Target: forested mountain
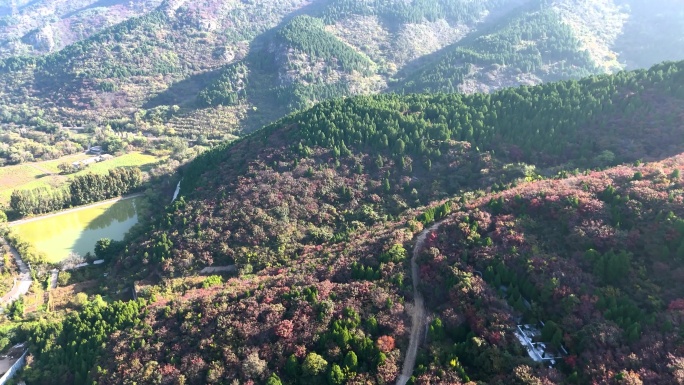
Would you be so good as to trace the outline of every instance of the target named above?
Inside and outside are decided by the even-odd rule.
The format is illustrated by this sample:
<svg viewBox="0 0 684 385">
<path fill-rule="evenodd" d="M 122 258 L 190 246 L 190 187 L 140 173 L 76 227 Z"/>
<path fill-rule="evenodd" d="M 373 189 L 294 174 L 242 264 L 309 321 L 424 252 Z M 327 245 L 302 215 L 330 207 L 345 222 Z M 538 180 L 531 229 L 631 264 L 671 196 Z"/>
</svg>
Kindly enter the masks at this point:
<svg viewBox="0 0 684 385">
<path fill-rule="evenodd" d="M 27 365 L 18 378 L 32 384 L 388 384 L 398 380 L 413 326 L 422 310 L 416 288 L 425 294 L 428 331 L 417 358 L 411 383 L 567 384 L 676 384 L 684 382 L 683 293 L 677 282 L 682 273 L 684 112 L 684 62 L 665 62 L 648 69 L 621 71 L 681 57 L 684 4 L 671 0 L 219 0 L 113 1 L 9 0 L 0 3 L 0 166 L 79 152 L 96 138 L 106 151 L 175 139 L 174 149 L 189 145 L 213 147 L 177 171 L 182 179 L 179 199 L 133 230 L 126 242 L 100 241 L 95 252 L 109 263 L 97 297 L 74 304 L 66 314 L 45 312 L 24 321 L 10 339 L 28 342 Z M 62 190 L 39 189 L 12 194 L 13 209 L 21 214 L 33 214 L 101 199 L 138 189 L 143 179 L 139 168 L 118 168 L 105 175 L 76 175 Z M 559 356 L 552 367 L 534 361 L 514 334 L 516 323 L 545 323 L 537 338 Z M 236 272 L 202 277 L 201 268 L 225 265 Z"/>
<path fill-rule="evenodd" d="M 57 157 L 76 151 L 84 145 L 79 132 L 113 132 L 123 136 L 123 145 L 141 146 L 125 136 L 141 133 L 154 139 L 181 136 L 192 143 L 212 144 L 259 128 L 291 112 L 333 97 L 394 91 L 491 91 L 507 86 L 568 78 L 649 65 L 667 59 L 680 59 L 684 5 L 677 1 L 607 0 L 411 0 L 341 0 L 165 1 L 159 4 L 143 2 L 66 2 L 39 0 L 25 4 L 17 0 L 6 4 L 0 41 L 19 56 L 6 56 L 0 63 L 0 121 L 4 144 L 0 145 L 0 159 L 9 164 Z M 52 52 L 44 56 L 26 49 L 24 42 L 44 39 L 53 30 Z M 142 13 L 105 29 L 100 27 Z"/>
<path fill-rule="evenodd" d="M 399 87 L 402 92 L 486 92 L 504 87 L 520 84 L 537 84 L 541 82 L 569 78 L 577 78 L 598 72 L 598 69 L 587 51 L 581 49 L 581 44 L 570 27 L 566 25 L 558 14 L 551 9 L 535 5 L 531 10 L 522 6 L 518 13 L 492 31 L 483 30 L 481 34 L 474 34 L 454 45 L 445 49 L 438 60 L 425 66 L 407 79 L 406 84 Z"/>
<path fill-rule="evenodd" d="M 73 43 L 87 38 L 95 33 L 133 17 L 141 16 L 161 5 L 161 0 L 109 1 L 81 0 L 59 0 L 45 1 L 15 0 L 2 0 L 0 4 L 0 58 L 5 58 L 22 55 L 42 55 L 57 51 Z"/>
<path fill-rule="evenodd" d="M 446 217 L 444 226 L 428 234 L 426 248 L 419 259 L 421 283 L 433 321 L 414 373 L 416 383 L 466 383 L 471 380 L 493 384 L 530 383 L 587 383 L 591 380 L 674 384 L 682 377 L 681 290 L 677 285 L 682 210 L 681 157 L 684 129 L 684 62 L 659 64 L 651 69 L 499 91 L 490 94 L 386 95 L 338 99 L 286 117 L 248 136 L 204 153 L 184 169 L 181 196 L 116 257 L 110 296 L 116 296 L 125 281 L 137 283 L 139 300 L 116 316 L 121 304 L 86 303 L 84 315 L 71 315 L 58 326 L 45 321 L 27 325 L 22 335 L 30 340 L 31 363 L 23 375 L 31 384 L 66 383 L 223 383 L 237 379 L 243 383 L 294 384 L 393 383 L 397 378 L 408 343 L 413 298 L 409 256 L 419 231 Z M 563 346 L 569 352 L 552 370 L 532 361 L 512 333 L 518 316 L 527 322 L 548 321 L 541 335 L 550 346 Z M 240 274 L 224 283 L 220 277 L 189 281 L 203 266 L 236 263 Z M 587 169 L 611 167 L 622 163 L 633 164 L 590 173 Z"/>
</svg>

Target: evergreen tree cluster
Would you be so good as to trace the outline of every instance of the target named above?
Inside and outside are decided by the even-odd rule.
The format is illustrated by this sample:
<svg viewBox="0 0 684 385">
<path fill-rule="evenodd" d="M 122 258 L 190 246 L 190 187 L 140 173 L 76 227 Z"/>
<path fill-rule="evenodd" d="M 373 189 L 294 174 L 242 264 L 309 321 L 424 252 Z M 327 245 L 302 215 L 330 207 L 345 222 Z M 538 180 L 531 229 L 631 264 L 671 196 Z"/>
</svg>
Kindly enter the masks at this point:
<svg viewBox="0 0 684 385">
<path fill-rule="evenodd" d="M 353 15 L 377 15 L 392 23 L 420 23 L 426 21 L 436 21 L 440 19 L 445 19 L 452 23 L 472 23 L 476 21 L 487 11 L 511 3 L 511 0 L 488 0 L 480 1 L 458 0 L 411 0 L 407 1 L 401 0 L 333 0 L 328 6 L 324 13 L 324 20 L 329 23 Z"/>
<path fill-rule="evenodd" d="M 551 10 L 537 4 L 531 11 L 525 7 L 519 11 L 517 16 L 511 18 L 503 25 L 492 31 L 483 30 L 479 35 L 469 37 L 447 48 L 435 62 L 422 68 L 419 72 L 411 76 L 398 88 L 406 92 L 459 92 L 458 86 L 478 68 L 495 69 L 519 74 L 530 73 L 546 81 L 583 77 L 599 72 L 586 51 L 580 50 L 580 43 L 570 28 Z"/>
<path fill-rule="evenodd" d="M 319 19 L 308 16 L 299 16 L 294 18 L 278 32 L 278 36 L 286 44 L 304 52 L 313 58 L 319 58 L 325 60 L 328 65 L 337 65 L 345 71 L 368 71 L 371 64 L 370 60 L 360 54 L 330 33 L 326 31 L 324 23 Z"/>
<path fill-rule="evenodd" d="M 10 208 L 20 216 L 42 214 L 75 206 L 83 205 L 116 197 L 135 191 L 142 184 L 142 173 L 139 168 L 116 168 L 103 175 L 89 173 L 77 176 L 70 180 L 66 187 L 59 189 L 40 188 L 28 190 L 14 190 L 10 198 Z"/>
<path fill-rule="evenodd" d="M 222 70 L 217 80 L 213 82 L 199 93 L 197 97 L 197 101 L 200 106 L 205 107 L 220 105 L 228 106 L 235 105 L 246 96 L 245 89 L 248 83 L 248 69 L 246 65 L 242 63 L 236 63 L 228 66 Z"/>
<path fill-rule="evenodd" d="M 99 371 L 95 365 L 104 350 L 104 346 L 114 332 L 134 327 L 139 324 L 143 303 L 134 301 L 107 303 L 97 295 L 93 300 L 86 303 L 80 311 L 71 313 L 61 322 L 50 322 L 42 321 L 26 326 L 23 331 L 24 336 L 29 339 L 30 353 L 34 356 L 33 364 L 25 367 L 24 378 L 28 383 L 43 384 L 60 383 L 65 384 L 84 385 L 93 383 L 92 376 Z"/>
<path fill-rule="evenodd" d="M 231 161 L 234 166 L 245 165 L 248 158 L 231 160 L 231 149 L 244 143 L 260 144 L 282 127 L 297 127 L 289 135 L 291 148 L 299 156 L 307 157 L 315 147 L 326 148 L 343 157 L 358 152 L 368 152 L 381 159 L 388 156 L 400 164 L 406 155 L 416 164 L 429 168 L 450 148 L 451 141 L 464 141 L 481 150 L 493 150 L 513 160 L 543 165 L 561 165 L 591 167 L 603 151 L 608 150 L 615 154 L 614 162 L 630 161 L 642 155 L 631 153 L 612 139 L 616 135 L 649 143 L 648 148 L 661 152 L 671 146 L 668 134 L 677 135 L 672 124 L 677 118 L 672 110 L 660 110 L 644 90 L 684 100 L 684 62 L 668 62 L 643 70 L 590 77 L 584 79 L 507 89 L 490 94 L 383 95 L 358 97 L 323 102 L 311 109 L 291 115 L 235 142 L 221 145 L 198 156 L 185 172 L 187 185 L 194 187 L 203 173 L 214 170 L 220 163 Z M 617 118 L 627 121 L 644 120 L 656 112 L 661 134 L 646 137 L 632 124 L 615 124 Z M 653 119 L 649 118 L 643 124 L 654 124 Z M 598 126 L 601 130 L 591 129 Z"/>
<path fill-rule="evenodd" d="M 76 63 L 80 61 L 83 57 L 99 50 L 99 46 L 104 43 L 119 43 L 132 36 L 152 36 L 158 27 L 168 21 L 166 14 L 159 9 L 137 18 L 131 18 L 110 28 L 101 31 L 84 40 L 72 44 L 59 51 L 43 57 L 26 56 L 12 57 L 0 61 L 0 72 L 13 72 L 22 70 L 29 67 L 34 67 L 43 75 L 58 77 L 66 76 L 74 78 L 78 76 L 88 78 L 122 78 L 144 74 L 148 72 L 132 64 L 126 66 L 114 61 L 103 61 L 101 66 L 82 72 L 82 68 L 76 67 Z M 149 55 L 153 47 L 151 42 L 143 41 L 136 49 L 121 54 L 131 58 Z M 162 73 L 169 73 L 175 71 L 175 66 L 162 58 L 157 58 L 155 68 Z"/>
</svg>

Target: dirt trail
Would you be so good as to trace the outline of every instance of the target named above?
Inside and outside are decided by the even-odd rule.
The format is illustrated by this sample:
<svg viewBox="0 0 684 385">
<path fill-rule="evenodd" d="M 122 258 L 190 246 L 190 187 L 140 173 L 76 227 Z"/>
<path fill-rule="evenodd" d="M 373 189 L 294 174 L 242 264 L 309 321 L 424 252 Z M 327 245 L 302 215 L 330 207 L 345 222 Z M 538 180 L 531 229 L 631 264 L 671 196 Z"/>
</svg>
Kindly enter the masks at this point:
<svg viewBox="0 0 684 385">
<path fill-rule="evenodd" d="M 18 252 L 12 246 L 7 243 L 5 239 L 0 237 L 0 245 L 8 245 L 10 249 L 10 252 L 14 257 L 20 272 L 17 278 L 15 278 L 13 288 L 4 296 L 0 299 L 0 303 L 4 304 L 8 304 L 18 299 L 21 295 L 25 295 L 28 291 L 32 283 L 30 271 L 21 258 Z"/>
<path fill-rule="evenodd" d="M 39 166 L 39 163 L 25 163 L 29 166 L 47 175 L 57 175 L 58 173 L 45 169 Z"/>
<path fill-rule="evenodd" d="M 425 328 L 426 314 L 423 297 L 418 288 L 419 282 L 418 266 L 416 260 L 420 251 L 423 247 L 427 234 L 437 229 L 441 225 L 441 221 L 433 225 L 429 228 L 422 231 L 417 238 L 413 251 L 411 262 L 412 278 L 414 294 L 414 307 L 412 317 L 412 323 L 409 346 L 404 361 L 402 373 L 397 380 L 396 385 L 405 385 L 413 374 L 418 347 L 422 339 Z"/>
</svg>

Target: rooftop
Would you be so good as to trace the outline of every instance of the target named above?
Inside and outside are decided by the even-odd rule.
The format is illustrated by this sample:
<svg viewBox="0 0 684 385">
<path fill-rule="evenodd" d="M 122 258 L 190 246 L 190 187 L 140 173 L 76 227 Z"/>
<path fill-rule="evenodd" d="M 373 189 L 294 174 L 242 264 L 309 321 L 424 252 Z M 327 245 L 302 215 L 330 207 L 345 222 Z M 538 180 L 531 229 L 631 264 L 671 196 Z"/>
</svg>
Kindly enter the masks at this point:
<svg viewBox="0 0 684 385">
<path fill-rule="evenodd" d="M 518 325 L 514 333 L 520 342 L 526 349 L 530 357 L 537 362 L 546 362 L 553 366 L 558 359 L 562 358 L 562 353 L 549 344 L 539 341 L 541 337 L 541 331 L 536 325 L 528 324 L 521 325 Z"/>
</svg>

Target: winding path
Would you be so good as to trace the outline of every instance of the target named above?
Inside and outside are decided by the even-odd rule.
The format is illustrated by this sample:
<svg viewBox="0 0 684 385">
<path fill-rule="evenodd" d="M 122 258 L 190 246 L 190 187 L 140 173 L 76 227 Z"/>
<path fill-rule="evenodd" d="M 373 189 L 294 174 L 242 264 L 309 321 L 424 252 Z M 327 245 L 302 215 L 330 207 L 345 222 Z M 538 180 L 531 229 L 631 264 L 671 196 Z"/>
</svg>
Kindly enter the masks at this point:
<svg viewBox="0 0 684 385">
<path fill-rule="evenodd" d="M 413 250 L 411 262 L 412 277 L 414 296 L 414 307 L 412 317 L 412 323 L 409 346 L 405 358 L 401 375 L 397 379 L 396 385 L 405 385 L 413 374 L 418 347 L 421 341 L 424 337 L 426 318 L 426 311 L 424 303 L 424 299 L 418 288 L 419 282 L 418 266 L 416 260 L 420 251 L 423 247 L 427 234 L 437 229 L 441 225 L 441 221 L 433 225 L 429 228 L 422 231 L 416 239 L 416 243 Z"/>
<path fill-rule="evenodd" d="M 14 257 L 20 272 L 18 278 L 15 278 L 14 284 L 11 290 L 0 299 L 3 304 L 8 304 L 18 299 L 21 295 L 25 295 L 28 291 L 32 283 L 30 271 L 21 258 L 18 252 L 12 246 L 8 244 L 4 238 L 0 237 L 0 245 L 8 245 L 10 249 L 10 252 Z"/>
</svg>

